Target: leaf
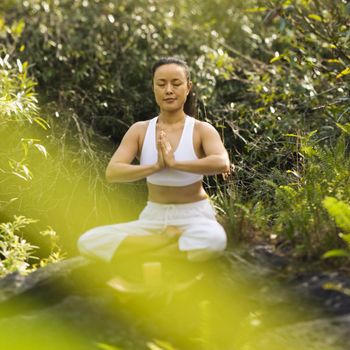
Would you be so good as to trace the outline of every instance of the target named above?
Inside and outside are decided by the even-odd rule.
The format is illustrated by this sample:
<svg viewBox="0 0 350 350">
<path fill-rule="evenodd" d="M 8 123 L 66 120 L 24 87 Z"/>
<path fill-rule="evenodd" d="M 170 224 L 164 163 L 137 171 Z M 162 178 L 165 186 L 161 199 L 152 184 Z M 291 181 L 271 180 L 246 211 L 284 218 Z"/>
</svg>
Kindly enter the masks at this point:
<svg viewBox="0 0 350 350">
<path fill-rule="evenodd" d="M 346 75 L 350 74 L 350 67 L 347 67 L 347 68 L 340 72 L 336 77 L 336 79 L 338 79 Z"/>
<path fill-rule="evenodd" d="M 256 7 L 254 8 L 249 8 L 244 11 L 247 12 L 252 13 L 259 12 L 263 12 L 269 9 L 265 7 Z"/>
<path fill-rule="evenodd" d="M 16 61 L 20 74 L 21 73 L 23 72 L 23 67 L 21 62 L 18 58 Z"/>
<path fill-rule="evenodd" d="M 339 59 L 327 59 L 327 62 L 332 63 L 341 63 Z"/>
<path fill-rule="evenodd" d="M 20 36 L 22 33 L 25 26 L 25 23 L 23 19 L 22 19 L 16 23 L 13 24 L 11 28 L 11 31 L 14 36 L 20 37 Z"/>
<path fill-rule="evenodd" d="M 283 18 L 281 18 L 280 21 L 279 29 L 282 33 L 285 29 L 286 25 L 286 20 Z"/>
<path fill-rule="evenodd" d="M 314 14 L 310 14 L 309 13 L 308 18 L 318 21 L 321 21 L 322 23 L 322 18 L 318 15 Z"/>
<path fill-rule="evenodd" d="M 287 173 L 291 173 L 292 174 L 298 178 L 301 179 L 301 176 L 297 171 L 293 170 L 287 170 Z"/>
<path fill-rule="evenodd" d="M 338 226 L 343 230 L 350 233 L 350 205 L 344 202 L 333 197 L 326 197 L 323 201 L 322 203 L 324 207 L 325 207 L 329 214 L 329 215 L 333 217 L 337 225 Z"/>
<path fill-rule="evenodd" d="M 346 6 L 346 13 L 349 14 L 350 14 L 350 3 L 347 3 Z"/>
<path fill-rule="evenodd" d="M 302 146 L 301 148 L 301 152 L 303 155 L 311 157 L 312 156 L 318 153 L 317 152 L 312 146 Z"/>
<path fill-rule="evenodd" d="M 333 249 L 328 251 L 322 255 L 322 258 L 326 258 L 343 257 L 350 257 L 350 251 L 348 251 L 344 249 Z"/>
<path fill-rule="evenodd" d="M 270 60 L 269 62 L 272 63 L 282 59 L 284 56 L 284 54 L 280 55 L 279 54 L 277 55 Z"/>
<path fill-rule="evenodd" d="M 3 30 L 5 26 L 5 22 L 3 18 L 1 16 L 0 19 L 0 30 Z"/>
<path fill-rule="evenodd" d="M 31 179 L 32 178 L 31 175 L 30 171 L 26 165 L 22 165 L 22 169 L 25 175 L 28 179 Z"/>
<path fill-rule="evenodd" d="M 345 234 L 341 233 L 340 235 L 339 233 L 340 238 L 346 242 L 349 247 L 350 247 L 350 232 L 349 234 Z"/>
<path fill-rule="evenodd" d="M 96 343 L 96 347 L 97 345 L 98 349 L 107 350 L 121 350 L 121 348 L 114 346 L 103 343 Z"/>
<path fill-rule="evenodd" d="M 34 144 L 34 145 L 39 151 L 41 153 L 45 156 L 46 159 L 48 154 L 46 149 L 43 145 L 39 144 Z"/>
<path fill-rule="evenodd" d="M 285 136 L 293 137 L 302 139 L 303 137 L 303 136 L 295 134 L 291 134 L 287 133 L 288 134 L 282 134 Z"/>
<path fill-rule="evenodd" d="M 151 345 L 152 346 L 156 345 L 155 350 L 161 349 L 162 350 L 176 350 L 173 346 L 173 345 L 168 342 L 161 340 L 155 339 L 154 342 L 146 344 L 150 347 L 151 350 L 153 350 L 153 348 L 149 346 Z"/>
<path fill-rule="evenodd" d="M 28 181 L 28 179 L 22 175 L 17 172 L 12 172 L 12 174 L 21 178 L 25 180 L 26 181 Z"/>
<path fill-rule="evenodd" d="M 48 130 L 46 129 L 50 128 L 50 126 L 48 122 L 42 118 L 41 117 L 37 117 L 33 119 L 34 121 L 35 122 L 40 125 L 43 129 Z"/>
<path fill-rule="evenodd" d="M 335 124 L 345 133 L 349 135 L 350 135 L 350 123 L 347 123 L 344 125 L 337 123 Z"/>
</svg>

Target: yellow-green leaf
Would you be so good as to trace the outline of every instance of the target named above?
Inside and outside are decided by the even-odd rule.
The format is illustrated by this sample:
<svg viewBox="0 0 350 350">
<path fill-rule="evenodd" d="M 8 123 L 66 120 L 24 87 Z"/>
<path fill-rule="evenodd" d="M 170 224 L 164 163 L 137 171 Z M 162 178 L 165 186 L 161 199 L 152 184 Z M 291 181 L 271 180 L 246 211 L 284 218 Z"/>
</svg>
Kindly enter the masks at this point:
<svg viewBox="0 0 350 350">
<path fill-rule="evenodd" d="M 337 126 L 345 133 L 349 135 L 350 135 L 350 123 L 347 123 L 343 125 L 339 123 L 336 123 Z"/>
<path fill-rule="evenodd" d="M 281 54 L 281 55 L 276 56 L 271 59 L 270 62 L 271 63 L 278 61 L 282 59 L 284 59 L 289 62 L 290 62 L 290 58 L 285 54 Z"/>
<path fill-rule="evenodd" d="M 97 345 L 98 349 L 105 350 L 122 350 L 118 347 L 107 344 L 103 343 L 96 343 L 96 347 Z"/>
<path fill-rule="evenodd" d="M 34 145 L 39 151 L 40 152 L 45 156 L 46 159 L 47 157 L 47 151 L 45 147 L 43 145 L 39 144 L 34 144 Z"/>
<path fill-rule="evenodd" d="M 329 214 L 329 215 L 333 217 L 337 225 L 338 226 L 343 230 L 349 233 L 350 233 L 350 205 L 344 202 L 333 197 L 326 197 L 323 201 L 322 203 L 324 207 L 325 207 Z"/>
<path fill-rule="evenodd" d="M 308 18 L 313 19 L 317 21 L 322 21 L 322 18 L 318 15 L 314 14 L 310 14 L 309 13 Z"/>
<path fill-rule="evenodd" d="M 269 9 L 265 7 L 256 7 L 254 8 L 249 8 L 244 11 L 247 12 L 253 13 L 257 12 L 263 12 Z"/>
<path fill-rule="evenodd" d="M 327 62 L 332 63 L 340 63 L 340 60 L 338 59 L 328 59 Z"/>
<path fill-rule="evenodd" d="M 348 245 L 350 248 L 350 233 L 347 234 L 341 233 L 339 235 L 341 239 L 345 241 Z"/>
<path fill-rule="evenodd" d="M 337 79 L 342 77 L 343 76 L 350 74 L 350 67 L 347 67 L 347 68 L 340 72 L 336 77 Z"/>
<path fill-rule="evenodd" d="M 40 125 L 40 126 L 46 130 L 49 128 L 50 128 L 50 126 L 47 121 L 40 117 L 37 117 L 33 119 L 34 121 L 35 122 Z"/>
<path fill-rule="evenodd" d="M 350 252 L 344 249 L 334 249 L 329 251 L 328 251 L 322 255 L 322 258 L 326 258 L 341 257 L 350 257 Z"/>
</svg>

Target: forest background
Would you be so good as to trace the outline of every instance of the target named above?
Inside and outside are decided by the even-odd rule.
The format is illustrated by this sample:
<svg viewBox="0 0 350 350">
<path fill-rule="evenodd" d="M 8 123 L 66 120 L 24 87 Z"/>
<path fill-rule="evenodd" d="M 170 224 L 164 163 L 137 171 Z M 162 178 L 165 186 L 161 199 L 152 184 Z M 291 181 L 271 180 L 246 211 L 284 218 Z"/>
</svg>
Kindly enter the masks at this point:
<svg viewBox="0 0 350 350">
<path fill-rule="evenodd" d="M 14 271 L 28 272 L 40 266 L 77 254 L 76 240 L 84 231 L 95 226 L 135 219 L 146 201 L 145 182 L 108 185 L 104 179 L 104 170 L 109 159 L 128 127 L 136 121 L 148 119 L 157 113 L 152 93 L 150 66 L 160 56 L 177 55 L 185 59 L 191 67 L 198 108 L 198 119 L 210 122 L 219 130 L 236 170 L 226 182 L 219 176 L 205 179 L 206 187 L 226 228 L 231 249 L 264 241 L 296 262 L 348 269 L 350 253 L 350 84 L 350 4 L 344 0 L 209 1 L 101 0 L 4 0 L 0 6 L 0 275 Z"/>
</svg>

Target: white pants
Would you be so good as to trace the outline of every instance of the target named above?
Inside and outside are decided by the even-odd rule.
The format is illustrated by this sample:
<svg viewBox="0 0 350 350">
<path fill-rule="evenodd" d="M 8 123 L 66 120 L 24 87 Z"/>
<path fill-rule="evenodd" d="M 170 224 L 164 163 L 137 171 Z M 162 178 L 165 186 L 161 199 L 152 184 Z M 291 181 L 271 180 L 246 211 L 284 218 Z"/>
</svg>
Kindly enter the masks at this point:
<svg viewBox="0 0 350 350">
<path fill-rule="evenodd" d="M 205 199 L 197 202 L 182 204 L 161 204 L 148 201 L 146 206 L 141 213 L 138 220 L 129 222 L 97 227 L 88 231 L 81 236 L 78 241 L 78 248 L 81 254 L 101 259 L 107 262 L 111 260 L 115 252 L 125 237 L 132 236 L 144 236 L 154 234 L 161 234 L 167 226 L 175 226 L 182 232 L 178 241 L 179 250 L 188 252 L 189 260 L 197 260 L 196 251 L 205 252 L 214 255 L 223 251 L 226 247 L 227 240 L 225 232 L 222 226 L 216 221 L 214 209 L 208 199 Z M 206 260 L 200 258 L 198 260 Z"/>
</svg>

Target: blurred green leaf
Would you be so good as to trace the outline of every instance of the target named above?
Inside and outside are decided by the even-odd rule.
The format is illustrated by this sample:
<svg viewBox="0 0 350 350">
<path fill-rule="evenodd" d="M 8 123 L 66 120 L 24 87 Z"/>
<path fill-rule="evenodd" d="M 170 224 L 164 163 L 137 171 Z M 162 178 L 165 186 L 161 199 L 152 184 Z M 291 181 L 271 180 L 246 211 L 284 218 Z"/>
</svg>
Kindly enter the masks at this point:
<svg viewBox="0 0 350 350">
<path fill-rule="evenodd" d="M 349 258 L 350 256 L 350 251 L 348 251 L 344 249 L 333 249 L 329 251 L 328 251 L 322 255 L 322 258 L 330 258 L 341 257 L 345 257 Z"/>
<path fill-rule="evenodd" d="M 339 73 L 336 77 L 338 79 L 346 75 L 350 74 L 350 67 L 348 67 L 346 68 Z"/>
<path fill-rule="evenodd" d="M 332 197 L 326 197 L 323 201 L 323 205 L 327 210 L 329 214 L 333 217 L 336 223 L 339 227 L 345 231 L 350 233 L 350 205 L 346 203 L 345 202 Z"/>
<path fill-rule="evenodd" d="M 308 18 L 318 21 L 322 21 L 322 18 L 318 15 L 314 14 L 310 14 L 309 13 Z"/>
</svg>

